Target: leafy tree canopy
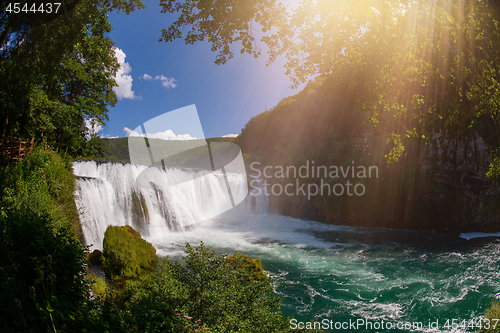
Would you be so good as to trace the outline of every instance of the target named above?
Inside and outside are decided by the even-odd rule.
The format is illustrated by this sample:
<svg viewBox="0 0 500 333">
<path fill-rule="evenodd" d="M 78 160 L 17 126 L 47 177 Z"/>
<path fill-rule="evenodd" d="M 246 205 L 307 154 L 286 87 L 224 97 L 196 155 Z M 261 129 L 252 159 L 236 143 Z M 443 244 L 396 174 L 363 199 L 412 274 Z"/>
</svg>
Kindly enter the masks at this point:
<svg viewBox="0 0 500 333">
<path fill-rule="evenodd" d="M 247 52 L 257 57 L 261 54 L 255 42 L 254 31 L 259 26 L 264 32 L 271 28 L 275 19 L 282 16 L 285 12 L 283 6 L 274 0 L 242 0 L 188 1 L 160 0 L 160 4 L 163 13 L 181 13 L 178 19 L 168 28 L 162 30 L 162 36 L 159 40 L 168 42 L 182 37 L 181 27 L 191 26 L 185 37 L 186 44 L 190 44 L 207 39 L 212 45 L 212 51 L 218 51 L 215 64 L 223 64 L 233 57 L 233 53 L 230 48 L 230 44 L 237 42 L 241 43 L 241 53 Z"/>
<path fill-rule="evenodd" d="M 500 147 L 500 24 L 500 6 L 494 1 L 464 0 L 413 1 L 389 0 L 363 0 L 357 1 L 335 0 L 306 0 L 293 10 L 273 1 L 261 0 L 250 1 L 252 10 L 247 8 L 247 2 L 219 0 L 211 1 L 161 0 L 165 12 L 181 12 L 179 19 L 168 29 L 163 30 L 163 40 L 168 41 L 182 37 L 180 27 L 187 26 L 191 28 L 184 37 L 187 44 L 207 39 L 212 43 L 212 51 L 219 51 L 215 63 L 221 64 L 231 57 L 230 44 L 241 41 L 244 52 L 260 55 L 253 34 L 262 35 L 261 42 L 268 47 L 269 63 L 282 54 L 287 58 L 286 71 L 295 87 L 316 76 L 327 76 L 335 78 L 342 84 L 349 80 L 348 90 L 357 94 L 356 107 L 364 112 L 366 119 L 387 134 L 393 149 L 385 156 L 389 163 L 396 161 L 404 151 L 404 143 L 407 138 L 418 137 L 426 139 L 447 138 L 463 138 L 471 129 L 477 132 L 493 147 Z M 498 174 L 498 163 L 492 163 L 490 175 Z"/>
<path fill-rule="evenodd" d="M 0 2 L 0 137 L 10 134 L 23 137 L 32 136 L 45 140 L 52 146 L 75 154 L 85 140 L 86 128 L 83 120 L 88 119 L 101 124 L 107 119 L 107 106 L 116 104 L 116 96 L 112 89 L 115 84 L 114 77 L 119 66 L 115 57 L 112 40 L 105 35 L 112 30 L 107 18 L 107 12 L 114 10 L 127 12 L 144 7 L 140 0 L 123 0 L 103 1 L 74 0 L 63 1 L 57 13 L 53 7 L 52 13 L 20 10 L 17 14 L 9 2 Z M 42 1 L 34 1 L 35 8 L 40 8 Z"/>
</svg>

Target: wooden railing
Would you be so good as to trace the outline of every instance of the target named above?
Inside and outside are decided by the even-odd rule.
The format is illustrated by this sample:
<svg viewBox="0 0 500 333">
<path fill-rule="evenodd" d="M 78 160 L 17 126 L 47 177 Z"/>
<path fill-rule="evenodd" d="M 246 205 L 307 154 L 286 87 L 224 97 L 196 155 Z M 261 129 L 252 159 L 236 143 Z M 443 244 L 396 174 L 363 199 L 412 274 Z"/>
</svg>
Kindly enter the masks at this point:
<svg viewBox="0 0 500 333">
<path fill-rule="evenodd" d="M 31 142 L 24 141 L 21 139 L 17 139 L 10 136 L 0 139 L 0 150 L 3 161 L 9 163 L 16 162 L 24 157 L 29 150 L 33 148 L 34 142 L 34 138 L 31 138 Z"/>
</svg>

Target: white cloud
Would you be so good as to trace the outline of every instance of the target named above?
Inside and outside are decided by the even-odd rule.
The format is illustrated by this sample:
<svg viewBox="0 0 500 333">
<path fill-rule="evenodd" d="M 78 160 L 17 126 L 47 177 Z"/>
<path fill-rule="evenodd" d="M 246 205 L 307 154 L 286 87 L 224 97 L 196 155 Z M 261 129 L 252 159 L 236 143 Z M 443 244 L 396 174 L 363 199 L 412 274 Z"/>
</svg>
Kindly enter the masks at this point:
<svg viewBox="0 0 500 333">
<path fill-rule="evenodd" d="M 133 99 L 137 98 L 134 93 L 132 89 L 132 82 L 133 80 L 131 75 L 129 75 L 132 69 L 129 63 L 125 62 L 126 54 L 120 48 L 115 48 L 115 55 L 120 65 L 120 67 L 115 77 L 115 80 L 118 86 L 113 88 L 113 90 L 116 94 L 119 99 Z"/>
<path fill-rule="evenodd" d="M 155 80 L 159 80 L 164 87 L 168 89 L 177 87 L 176 86 L 176 79 L 172 77 L 169 78 L 163 75 L 158 75 L 154 77 Z M 148 81 L 153 79 L 154 78 L 146 73 L 140 78 Z"/>
<path fill-rule="evenodd" d="M 160 75 L 155 77 L 156 80 L 161 80 L 163 86 L 167 88 L 168 89 L 173 88 L 177 87 L 176 86 L 175 82 L 178 81 L 172 77 L 170 78 L 168 78 L 163 75 Z"/>
<path fill-rule="evenodd" d="M 137 132 L 130 129 L 126 127 L 124 127 L 123 130 L 126 134 L 127 137 L 132 136 L 145 136 L 141 134 L 140 134 Z"/>
<path fill-rule="evenodd" d="M 153 138 L 165 140 L 193 140 L 198 138 L 192 136 L 188 134 L 181 134 L 177 135 L 170 129 L 163 132 L 151 133 L 147 133 L 147 137 L 149 138 Z M 145 135 L 132 130 L 126 127 L 125 126 L 123 130 L 129 138 L 129 136 L 141 137 L 145 137 Z"/>
<path fill-rule="evenodd" d="M 108 134 L 102 135 L 101 133 L 100 138 L 106 138 L 108 139 L 117 138 L 120 136 L 110 136 L 110 134 Z"/>
<path fill-rule="evenodd" d="M 95 135 L 102 130 L 103 126 L 92 119 L 86 119 L 88 118 L 84 119 L 84 124 L 88 131 L 86 135 L 87 140 L 88 140 L 94 135 Z"/>
<path fill-rule="evenodd" d="M 226 134 L 228 135 L 224 135 L 221 137 L 226 138 L 233 138 L 239 136 L 239 134 Z"/>
</svg>

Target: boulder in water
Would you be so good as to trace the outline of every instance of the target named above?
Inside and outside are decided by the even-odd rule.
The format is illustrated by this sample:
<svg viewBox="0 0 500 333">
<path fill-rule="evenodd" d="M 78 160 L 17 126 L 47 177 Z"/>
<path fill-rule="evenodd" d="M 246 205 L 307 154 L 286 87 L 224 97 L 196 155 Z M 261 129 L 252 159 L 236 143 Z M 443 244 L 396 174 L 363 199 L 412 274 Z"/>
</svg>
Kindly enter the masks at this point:
<svg viewBox="0 0 500 333">
<path fill-rule="evenodd" d="M 133 279 L 139 277 L 139 275 L 146 274 L 154 270 L 156 263 L 156 249 L 148 242 L 141 238 L 140 234 L 130 226 L 110 226 L 106 229 L 103 245 L 103 254 L 102 267 L 106 275 L 114 279 L 124 278 L 127 279 Z"/>
</svg>

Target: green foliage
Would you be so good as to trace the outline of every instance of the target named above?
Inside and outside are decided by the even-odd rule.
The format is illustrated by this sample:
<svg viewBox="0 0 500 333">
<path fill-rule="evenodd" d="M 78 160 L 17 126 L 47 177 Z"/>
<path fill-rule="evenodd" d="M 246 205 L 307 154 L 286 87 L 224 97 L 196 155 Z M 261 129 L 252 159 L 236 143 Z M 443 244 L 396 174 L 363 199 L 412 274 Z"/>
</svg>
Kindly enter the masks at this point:
<svg viewBox="0 0 500 333">
<path fill-rule="evenodd" d="M 106 156 L 108 153 L 108 147 L 105 140 L 97 136 L 93 136 L 87 141 L 83 144 L 78 159 L 91 159 L 96 160 L 103 159 L 102 156 Z"/>
<path fill-rule="evenodd" d="M 397 134 L 391 133 L 389 133 L 389 137 L 388 142 L 392 142 L 394 145 L 391 149 L 389 153 L 390 154 L 385 155 L 386 161 L 387 159 L 387 164 L 389 165 L 398 161 L 405 149 L 401 142 L 401 136 Z"/>
<path fill-rule="evenodd" d="M 235 255 L 229 256 L 225 259 L 226 263 L 232 265 L 234 270 L 236 270 L 241 273 L 243 280 L 253 281 L 254 280 L 264 280 L 268 279 L 267 275 L 264 272 L 262 266 L 262 261 L 258 258 L 252 259 L 248 256 L 236 253 Z"/>
<path fill-rule="evenodd" d="M 194 321 L 193 318 L 186 315 L 173 307 L 173 300 L 177 299 L 181 293 L 185 292 L 182 286 L 173 276 L 170 263 L 164 261 L 153 274 L 142 275 L 137 281 L 132 280 L 128 282 L 122 291 L 109 294 L 104 300 L 102 310 L 103 327 L 122 332 L 160 332 L 162 331 L 171 332 L 176 329 L 181 332 L 195 332 L 193 326 L 203 326 L 198 322 Z"/>
<path fill-rule="evenodd" d="M 496 156 L 493 161 L 490 165 L 487 175 L 490 179 L 493 179 L 499 176 L 500 176 L 500 157 Z"/>
<path fill-rule="evenodd" d="M 260 49 L 256 49 L 253 24 L 259 24 L 264 32 L 271 29 L 273 25 L 271 16 L 277 16 L 284 13 L 284 8 L 281 4 L 277 4 L 275 0 L 255 0 L 235 1 L 230 4 L 225 0 L 205 1 L 161 0 L 162 13 L 181 13 L 178 19 L 167 29 L 163 29 L 160 41 L 168 42 L 182 37 L 181 29 L 187 25 L 192 26 L 185 38 L 186 45 L 207 39 L 212 45 L 212 51 L 218 51 L 215 64 L 223 64 L 233 57 L 233 53 L 230 48 L 232 43 L 240 42 L 242 47 L 240 53 L 252 54 L 256 59 L 260 54 Z"/>
<path fill-rule="evenodd" d="M 116 60 L 112 41 L 107 35 L 111 30 L 111 26 L 107 20 L 107 12 L 113 10 L 129 12 L 137 8 L 144 7 L 140 0 L 84 1 L 65 2 L 57 13 L 34 13 L 23 11 L 16 13 L 5 11 L 7 5 L 11 6 L 11 2 L 1 2 L 0 7 L 0 65 L 2 69 L 0 76 L 0 139 L 9 134 L 19 137 L 35 137 L 38 142 L 45 142 L 58 151 L 63 151 L 73 156 L 85 154 L 88 131 L 85 125 L 86 120 L 102 125 L 107 119 L 108 105 L 114 106 L 117 100 L 112 88 L 115 84 L 114 77 L 119 66 Z"/>
<path fill-rule="evenodd" d="M 51 330 L 59 329 L 73 325 L 76 315 L 85 299 L 85 295 L 88 288 L 84 280 L 84 253 L 83 248 L 75 234 L 71 230 L 68 225 L 61 225 L 60 221 L 54 221 L 49 214 L 42 214 L 23 208 L 17 209 L 13 207 L 0 218 L 0 245 L 2 255 L 0 259 L 0 279 L 3 287 L 3 291 L 0 297 L 4 309 L 0 315 L 0 329 L 4 332 Z"/>
<path fill-rule="evenodd" d="M 52 152 L 36 147 L 23 160 L 2 170 L 0 186 L 2 204 L 0 210 L 0 253 L 0 282 L 4 289 L 0 301 L 5 307 L 0 316 L 0 331 L 5 332 L 27 332 L 45 330 L 55 331 L 73 326 L 78 321 L 88 288 L 84 279 L 85 263 L 84 249 L 74 231 L 79 226 L 77 213 L 73 198 L 75 182 L 68 160 Z"/>
<path fill-rule="evenodd" d="M 104 143 L 106 145 L 107 149 L 103 155 L 98 155 L 98 159 L 114 161 L 130 161 L 128 146 L 128 138 L 115 138 L 111 139 L 101 139 Z"/>
<path fill-rule="evenodd" d="M 211 327 L 215 327 L 224 332 L 264 332 L 287 331 L 288 321 L 282 317 L 280 312 L 276 312 L 280 306 L 281 302 L 273 293 L 270 278 L 256 279 L 256 273 L 253 269 L 242 268 L 244 259 L 240 257 L 236 262 L 235 266 L 228 264 L 223 256 L 218 256 L 208 247 L 202 243 L 196 247 L 186 244 L 185 266 L 175 262 L 172 268 L 173 275 L 187 291 L 179 295 L 178 306 L 185 312 Z"/>
<path fill-rule="evenodd" d="M 34 214 L 48 214 L 55 223 L 70 223 L 76 232 L 80 231 L 79 219 L 73 196 L 76 179 L 72 172 L 70 158 L 60 155 L 40 147 L 35 147 L 23 160 L 2 170 L 0 186 L 1 199 L 0 215 L 4 216 L 10 210 L 30 209 Z"/>
<path fill-rule="evenodd" d="M 280 301 L 273 293 L 270 279 L 261 271 L 260 262 L 241 255 L 229 257 L 220 256 L 202 243 L 196 247 L 186 244 L 184 263 L 177 262 L 171 263 L 166 257 L 161 263 L 156 273 L 143 276 L 138 280 L 129 282 L 120 297 L 126 311 L 122 312 L 128 326 L 144 331 L 152 331 L 161 328 L 165 329 L 168 322 L 174 322 L 176 328 L 182 326 L 181 332 L 191 332 L 202 326 L 213 332 L 289 332 L 289 321 L 278 312 Z M 170 316 L 175 313 L 176 323 Z M 252 267 L 247 266 L 251 263 Z"/>
<path fill-rule="evenodd" d="M 188 167 L 195 166 L 203 166 L 207 150 L 205 142 L 216 144 L 210 146 L 213 151 L 219 152 L 229 147 L 228 143 L 234 142 L 234 138 L 209 138 L 204 140 L 166 141 L 166 140 L 152 139 L 148 139 L 152 146 L 156 147 L 155 150 L 160 151 L 167 157 L 163 162 L 165 166 Z M 150 154 L 144 149 L 144 138 L 115 138 L 109 139 L 95 138 L 94 142 L 96 154 L 91 155 L 93 159 L 113 161 L 130 161 L 129 149 L 133 150 L 136 164 L 137 162 L 150 164 Z"/>
<path fill-rule="evenodd" d="M 182 12 L 177 21 L 163 32 L 166 42 L 183 36 L 179 27 L 187 26 L 191 28 L 185 36 L 186 43 L 194 43 L 207 37 L 214 44 L 213 51 L 222 50 L 216 58 L 216 63 L 224 63 L 230 56 L 229 45 L 236 40 L 231 37 L 238 34 L 244 26 L 260 25 L 264 34 L 262 40 L 269 48 L 269 62 L 284 54 L 288 61 L 284 68 L 296 87 L 312 78 L 325 77 L 333 79 L 332 94 L 345 94 L 347 103 L 352 111 L 361 110 L 364 119 L 382 131 L 402 137 L 385 157 L 390 165 L 402 156 L 409 138 L 416 137 L 431 139 L 439 134 L 451 139 L 463 138 L 475 130 L 495 148 L 500 147 L 500 78 L 500 50 L 498 43 L 500 36 L 500 7 L 496 1 L 473 1 L 452 0 L 426 1 L 411 2 L 398 0 L 381 1 L 375 0 L 361 0 L 354 2 L 335 0 L 304 1 L 286 12 L 280 3 L 264 0 L 251 1 L 254 10 L 244 9 L 248 2 L 229 3 L 223 0 L 206 3 L 202 1 L 164 0 L 162 4 L 166 12 Z M 316 121 L 321 128 L 324 119 L 313 114 L 301 121 Z M 247 130 L 266 117 L 261 116 L 247 123 Z M 244 45 L 243 51 L 258 47 Z M 311 102 L 310 113 L 318 106 Z M 212 16 L 214 9 L 224 14 Z M 343 101 L 337 101 L 338 108 L 342 108 Z M 228 20 L 225 15 L 234 15 Z"/>
<path fill-rule="evenodd" d="M 94 295 L 100 299 L 104 299 L 109 292 L 109 288 L 106 282 L 101 278 L 97 278 L 94 274 L 89 274 L 91 275 L 87 275 L 87 280 Z"/>
<path fill-rule="evenodd" d="M 156 265 L 156 249 L 149 243 L 141 238 L 140 234 L 127 224 L 126 226 L 108 226 L 104 236 L 103 247 L 103 252 L 102 267 L 108 276 L 115 278 L 122 278 L 131 279 L 139 277 L 139 275 L 152 271 Z"/>
<path fill-rule="evenodd" d="M 497 301 L 492 302 L 490 306 L 485 310 L 484 315 L 487 320 L 482 321 L 484 328 L 480 331 L 484 333 L 489 333 L 500 332 L 500 328 L 498 324 L 498 320 L 500 317 L 500 303 L 497 299 Z"/>
</svg>

